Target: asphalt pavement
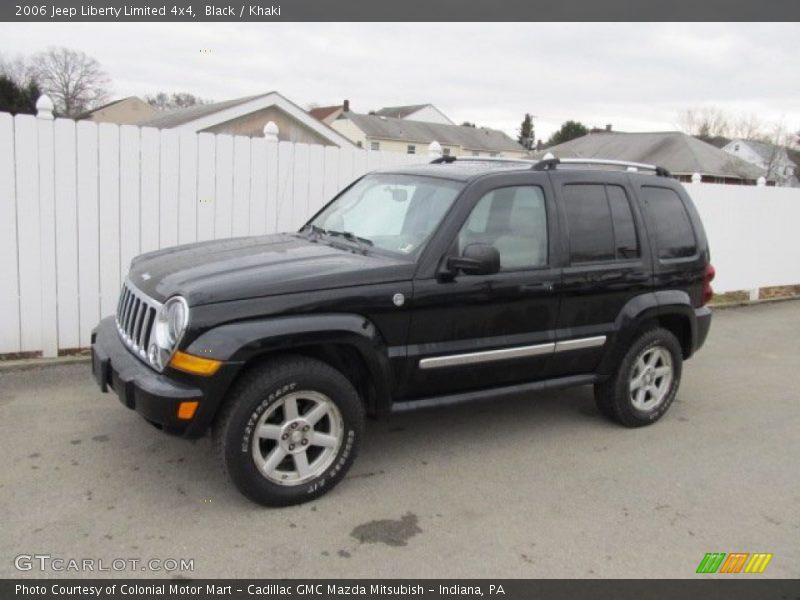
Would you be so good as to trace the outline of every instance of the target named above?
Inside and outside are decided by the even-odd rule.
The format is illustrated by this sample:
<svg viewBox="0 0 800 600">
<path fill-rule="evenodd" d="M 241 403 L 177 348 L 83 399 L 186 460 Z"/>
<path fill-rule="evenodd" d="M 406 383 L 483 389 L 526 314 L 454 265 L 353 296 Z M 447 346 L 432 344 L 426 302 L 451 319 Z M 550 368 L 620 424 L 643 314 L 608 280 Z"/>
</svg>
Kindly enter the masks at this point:
<svg viewBox="0 0 800 600">
<path fill-rule="evenodd" d="M 609 423 L 596 410 L 588 387 L 407 414 L 369 423 L 361 454 L 347 478 L 332 492 L 312 503 L 284 509 L 268 509 L 250 503 L 224 480 L 208 438 L 191 442 L 165 435 L 122 406 L 113 394 L 100 394 L 85 363 L 0 373 L 0 530 L 0 577 L 34 576 L 249 577 L 627 577 L 691 578 L 706 552 L 768 552 L 774 555 L 762 577 L 800 577 L 800 324 L 800 300 L 716 311 L 706 347 L 685 365 L 681 391 L 667 415 L 654 426 L 631 430 Z M 21 555 L 46 555 L 60 559 L 92 560 L 109 568 L 113 560 L 193 560 L 193 570 L 147 571 L 126 561 L 123 571 L 39 571 L 36 559 L 16 561 L 30 571 L 17 571 L 14 560 Z"/>
</svg>

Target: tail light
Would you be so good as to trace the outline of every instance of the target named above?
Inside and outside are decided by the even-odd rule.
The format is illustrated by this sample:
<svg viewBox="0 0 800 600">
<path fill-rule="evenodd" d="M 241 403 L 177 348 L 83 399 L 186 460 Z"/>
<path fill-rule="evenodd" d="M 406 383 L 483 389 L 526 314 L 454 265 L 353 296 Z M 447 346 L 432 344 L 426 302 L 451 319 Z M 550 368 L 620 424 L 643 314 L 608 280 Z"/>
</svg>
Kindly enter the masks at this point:
<svg viewBox="0 0 800 600">
<path fill-rule="evenodd" d="M 714 292 L 711 283 L 716 275 L 715 268 L 710 264 L 708 264 L 705 270 L 703 284 L 703 288 L 702 305 L 708 304 L 713 297 Z"/>
</svg>

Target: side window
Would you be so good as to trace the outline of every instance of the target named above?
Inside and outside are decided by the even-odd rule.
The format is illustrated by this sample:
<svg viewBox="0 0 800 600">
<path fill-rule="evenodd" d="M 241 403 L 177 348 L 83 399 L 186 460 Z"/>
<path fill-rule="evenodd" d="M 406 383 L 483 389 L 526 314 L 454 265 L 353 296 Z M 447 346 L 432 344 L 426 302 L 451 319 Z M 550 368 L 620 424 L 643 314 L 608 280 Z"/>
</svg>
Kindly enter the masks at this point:
<svg viewBox="0 0 800 600">
<path fill-rule="evenodd" d="M 613 226 L 604 184 L 571 184 L 564 187 L 563 199 L 566 215 L 569 235 L 570 259 L 572 263 L 613 260 L 615 256 Z"/>
<path fill-rule="evenodd" d="M 563 198 L 568 226 L 571 263 L 579 263 L 597 261 L 624 260 L 638 257 L 640 253 L 635 223 L 626 192 L 623 187 L 616 185 L 592 184 L 572 184 L 565 186 Z"/>
<path fill-rule="evenodd" d="M 695 255 L 697 251 L 697 244 L 688 214 L 680 197 L 674 190 L 668 188 L 652 186 L 643 186 L 642 189 L 650 233 L 654 236 L 658 250 L 658 258 L 663 259 L 689 257 Z"/>
<path fill-rule="evenodd" d="M 547 221 L 544 194 L 539 186 L 514 186 L 496 189 L 484 195 L 476 205 L 459 233 L 458 241 L 460 253 L 468 245 L 478 243 L 491 245 L 498 249 L 500 256 L 501 270 L 515 270 L 540 267 L 547 265 Z"/>
<path fill-rule="evenodd" d="M 613 222 L 616 254 L 616 259 L 629 259 L 638 257 L 640 253 L 638 239 L 635 224 L 626 192 L 622 186 L 608 185 L 606 189 Z"/>
</svg>

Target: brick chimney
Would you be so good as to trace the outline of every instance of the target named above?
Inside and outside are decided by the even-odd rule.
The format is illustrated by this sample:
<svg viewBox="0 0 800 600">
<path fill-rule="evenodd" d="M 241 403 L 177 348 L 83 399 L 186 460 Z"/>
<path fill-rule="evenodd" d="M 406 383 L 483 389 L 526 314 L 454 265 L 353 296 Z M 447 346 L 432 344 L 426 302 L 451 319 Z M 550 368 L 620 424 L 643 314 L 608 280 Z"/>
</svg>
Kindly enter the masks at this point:
<svg viewBox="0 0 800 600">
<path fill-rule="evenodd" d="M 612 130 L 612 124 L 606 124 L 605 127 L 605 131 L 607 132 L 611 132 Z"/>
<path fill-rule="evenodd" d="M 350 110 L 350 104 L 348 99 L 345 99 L 343 102 L 343 112 L 349 112 Z"/>
</svg>

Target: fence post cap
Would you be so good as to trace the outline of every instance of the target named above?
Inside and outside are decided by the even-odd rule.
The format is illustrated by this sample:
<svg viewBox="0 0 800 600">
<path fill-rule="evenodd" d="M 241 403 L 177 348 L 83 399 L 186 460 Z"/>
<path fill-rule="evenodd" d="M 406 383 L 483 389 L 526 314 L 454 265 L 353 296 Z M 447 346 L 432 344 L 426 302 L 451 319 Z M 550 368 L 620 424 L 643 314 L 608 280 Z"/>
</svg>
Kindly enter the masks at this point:
<svg viewBox="0 0 800 600">
<path fill-rule="evenodd" d="M 766 179 L 764 176 L 760 176 L 757 180 L 757 186 L 761 187 L 765 187 L 766 185 Z"/>
<path fill-rule="evenodd" d="M 54 105 L 51 99 L 46 94 L 42 94 L 38 99 L 36 103 L 37 114 L 37 118 L 53 120 L 54 116 L 53 113 Z"/>
<path fill-rule="evenodd" d="M 428 149 L 428 154 L 432 157 L 438 158 L 442 156 L 443 153 L 441 144 L 439 142 L 434 140 L 429 144 Z"/>
<path fill-rule="evenodd" d="M 692 183 L 701 183 L 702 179 L 702 177 L 700 173 L 696 172 L 692 174 L 691 179 Z"/>
<path fill-rule="evenodd" d="M 263 130 L 264 138 L 268 141 L 277 142 L 278 140 L 279 127 L 277 125 L 274 121 L 268 121 L 264 126 Z"/>
</svg>

